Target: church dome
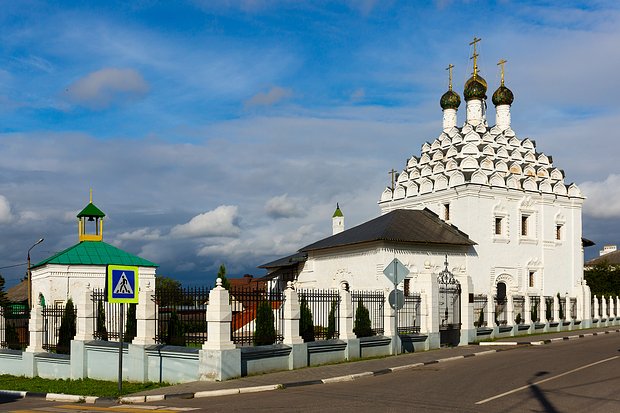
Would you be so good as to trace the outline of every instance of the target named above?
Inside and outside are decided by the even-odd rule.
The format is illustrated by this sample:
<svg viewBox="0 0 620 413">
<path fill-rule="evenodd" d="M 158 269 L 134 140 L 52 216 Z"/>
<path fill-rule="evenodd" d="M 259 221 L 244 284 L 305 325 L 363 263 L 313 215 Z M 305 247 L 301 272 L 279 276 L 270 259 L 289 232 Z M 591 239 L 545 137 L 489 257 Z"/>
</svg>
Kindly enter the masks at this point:
<svg viewBox="0 0 620 413">
<path fill-rule="evenodd" d="M 485 79 L 478 75 L 474 75 L 465 83 L 464 92 L 464 97 L 466 101 L 474 99 L 478 99 L 482 100 L 486 99 L 487 83 Z"/>
<path fill-rule="evenodd" d="M 511 90 L 503 85 L 501 85 L 494 93 L 492 97 L 492 101 L 495 106 L 504 105 L 511 105 L 514 100 L 514 96 Z"/>
<path fill-rule="evenodd" d="M 450 90 L 443 94 L 440 100 L 440 104 L 442 109 L 457 109 L 460 105 L 461 101 L 460 97 L 457 93 L 452 90 Z"/>
</svg>

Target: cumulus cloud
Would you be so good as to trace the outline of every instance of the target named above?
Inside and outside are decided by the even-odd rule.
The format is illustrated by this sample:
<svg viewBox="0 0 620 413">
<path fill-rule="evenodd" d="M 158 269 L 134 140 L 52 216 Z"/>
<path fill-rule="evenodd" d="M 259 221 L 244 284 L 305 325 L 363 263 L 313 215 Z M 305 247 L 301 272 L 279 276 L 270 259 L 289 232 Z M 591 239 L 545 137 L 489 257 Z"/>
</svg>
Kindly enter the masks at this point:
<svg viewBox="0 0 620 413">
<path fill-rule="evenodd" d="M 135 100 L 144 97 L 149 90 L 149 86 L 140 73 L 132 69 L 105 68 L 100 70 L 93 72 L 71 84 L 67 89 L 68 96 L 74 103 L 94 109 L 104 109 L 116 103 L 120 103 L 126 100 Z"/>
<path fill-rule="evenodd" d="M 13 220 L 13 215 L 11 210 L 11 206 L 8 200 L 5 196 L 1 195 L 0 196 L 0 224 L 4 224 L 9 223 Z"/>
<path fill-rule="evenodd" d="M 283 88 L 278 86 L 274 86 L 267 92 L 262 92 L 258 93 L 251 98 L 246 102 L 246 106 L 271 106 L 292 96 L 292 90 L 287 88 Z"/>
<path fill-rule="evenodd" d="M 267 215 L 275 219 L 283 218 L 300 217 L 304 216 L 305 214 L 299 206 L 297 201 L 288 197 L 288 193 L 270 198 L 265 205 L 265 210 Z"/>
<path fill-rule="evenodd" d="M 603 181 L 596 182 L 588 181 L 579 185 L 581 190 L 587 198 L 584 204 L 584 213 L 595 218 L 616 218 L 620 217 L 620 193 L 618 189 L 620 186 L 620 175 L 616 174 L 611 174 Z"/>
<path fill-rule="evenodd" d="M 198 215 L 192 218 L 188 223 L 174 226 L 169 234 L 174 237 L 181 238 L 214 237 L 236 237 L 240 234 L 238 210 L 238 206 L 222 205 L 213 210 Z"/>
</svg>

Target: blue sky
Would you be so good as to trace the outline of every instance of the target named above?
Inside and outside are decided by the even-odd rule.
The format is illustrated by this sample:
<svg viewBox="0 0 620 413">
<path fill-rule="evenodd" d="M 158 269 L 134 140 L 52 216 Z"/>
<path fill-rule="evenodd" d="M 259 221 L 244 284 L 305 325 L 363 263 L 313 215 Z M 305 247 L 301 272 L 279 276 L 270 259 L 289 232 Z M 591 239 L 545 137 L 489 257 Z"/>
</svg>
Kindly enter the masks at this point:
<svg viewBox="0 0 620 413">
<path fill-rule="evenodd" d="M 593 256 L 604 243 L 619 243 L 620 172 L 615 159 L 620 88 L 616 73 L 620 63 L 620 8 L 615 1 L 562 2 L 486 1 L 384 1 L 362 0 L 320 1 L 217 0 L 180 2 L 144 1 L 127 2 L 8 2 L 0 11 L 0 272 L 12 286 L 24 273 L 25 267 L 2 268 L 25 262 L 25 251 L 40 237 L 47 239 L 32 252 L 35 262 L 77 242 L 75 215 L 87 202 L 89 187 L 94 189 L 94 201 L 107 215 L 104 236 L 106 241 L 161 264 L 160 273 L 177 277 L 187 284 L 210 283 L 220 263 L 225 263 L 232 274 L 263 273 L 256 266 L 330 234 L 332 209 L 340 202 L 348 228 L 378 215 L 377 199 L 389 181 L 388 170 L 402 168 L 406 159 L 439 134 L 441 126 L 440 96 L 447 89 L 446 65 L 455 64 L 454 87 L 459 93 L 471 70 L 469 41 L 480 36 L 480 69 L 492 89 L 500 83 L 496 61 L 506 58 L 506 84 L 514 91 L 513 128 L 520 138 L 530 137 L 588 196 L 584 209 L 584 235 L 599 244 L 586 254 Z"/>
</svg>

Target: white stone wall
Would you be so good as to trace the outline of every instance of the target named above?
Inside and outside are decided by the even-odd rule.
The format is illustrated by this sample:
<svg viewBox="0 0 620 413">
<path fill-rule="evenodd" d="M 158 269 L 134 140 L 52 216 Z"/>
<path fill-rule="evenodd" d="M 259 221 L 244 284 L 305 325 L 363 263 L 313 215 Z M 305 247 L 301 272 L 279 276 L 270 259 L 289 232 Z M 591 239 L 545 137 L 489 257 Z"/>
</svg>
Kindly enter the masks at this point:
<svg viewBox="0 0 620 413">
<path fill-rule="evenodd" d="M 422 209 L 426 207 L 438 214 L 440 218 L 445 219 L 445 204 L 450 203 L 450 223 L 455 225 L 477 243 L 475 247 L 476 254 L 469 257 L 466 272 L 471 276 L 476 293 L 494 294 L 496 285 L 499 280 L 506 282 L 509 292 L 522 294 L 553 295 L 558 293 L 574 295 L 580 284 L 583 272 L 581 237 L 581 210 L 583 199 L 504 188 L 495 188 L 485 185 L 467 184 L 444 190 L 381 204 L 383 214 L 398 208 Z M 528 236 L 521 236 L 521 214 L 528 214 Z M 495 235 L 495 216 L 504 219 L 503 235 Z M 535 287 L 528 287 L 529 270 L 536 271 Z M 560 241 L 555 239 L 556 223 L 562 224 Z"/>
<path fill-rule="evenodd" d="M 74 302 L 85 292 L 88 286 L 92 289 L 104 289 L 106 280 L 106 266 L 64 265 L 59 265 L 51 264 L 32 270 L 32 293 L 33 301 L 37 301 L 40 293 L 42 293 L 45 299 L 46 305 L 54 305 L 55 302 L 66 302 L 68 298 L 72 298 Z M 140 288 L 144 289 L 149 285 L 152 290 L 155 284 L 155 274 L 156 268 L 152 267 L 138 267 Z"/>
</svg>

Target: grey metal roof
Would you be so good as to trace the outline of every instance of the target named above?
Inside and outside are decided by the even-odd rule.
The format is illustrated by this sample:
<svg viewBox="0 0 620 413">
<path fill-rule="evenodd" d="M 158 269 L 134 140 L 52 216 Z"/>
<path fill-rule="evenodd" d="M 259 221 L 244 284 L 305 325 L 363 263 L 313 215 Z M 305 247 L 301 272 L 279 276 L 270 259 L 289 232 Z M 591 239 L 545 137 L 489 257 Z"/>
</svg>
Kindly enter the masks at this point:
<svg viewBox="0 0 620 413">
<path fill-rule="evenodd" d="M 307 253 L 299 252 L 261 265 L 257 267 L 267 269 L 283 267 L 291 266 L 300 262 L 306 261 L 307 257 Z"/>
<path fill-rule="evenodd" d="M 620 251 L 614 251 L 590 260 L 585 263 L 586 266 L 603 265 L 620 265 Z"/>
<path fill-rule="evenodd" d="M 398 209 L 385 214 L 379 217 L 304 247 L 299 251 L 303 252 L 375 241 L 386 241 L 421 244 L 461 245 L 467 246 L 477 244 L 456 227 L 441 220 L 438 216 L 428 209 L 420 210 Z"/>
</svg>

